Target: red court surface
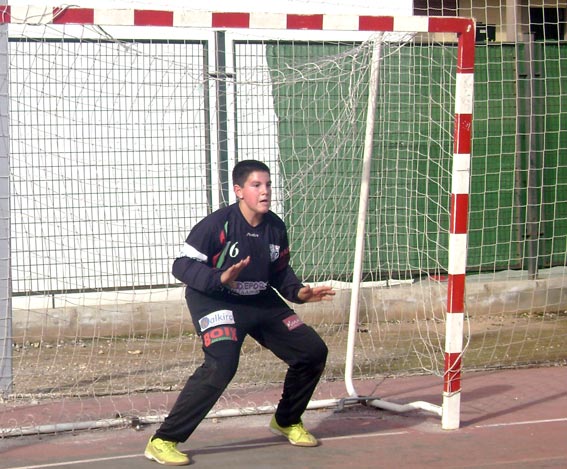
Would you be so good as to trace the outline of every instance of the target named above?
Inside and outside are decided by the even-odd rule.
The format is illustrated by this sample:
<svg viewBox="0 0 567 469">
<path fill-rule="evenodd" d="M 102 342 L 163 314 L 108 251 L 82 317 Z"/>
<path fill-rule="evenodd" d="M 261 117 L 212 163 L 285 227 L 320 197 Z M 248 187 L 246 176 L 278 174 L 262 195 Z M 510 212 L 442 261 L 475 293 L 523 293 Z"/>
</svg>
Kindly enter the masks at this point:
<svg viewBox="0 0 567 469">
<path fill-rule="evenodd" d="M 552 367 L 469 373 L 463 377 L 461 429 L 451 431 L 442 430 L 439 417 L 421 410 L 398 414 L 360 405 L 348 406 L 341 412 L 331 409 L 308 411 L 304 416 L 305 425 L 321 440 L 321 446 L 314 448 L 296 448 L 267 430 L 270 415 L 261 415 L 205 420 L 189 441 L 178 446 L 183 451 L 188 451 L 192 459 L 191 467 L 214 468 L 393 468 L 567 468 L 567 367 Z M 129 428 L 83 431 L 49 435 L 0 438 L 0 469 L 63 468 L 108 469 L 112 468 L 139 469 L 163 467 L 142 457 L 144 447 L 156 426 L 150 425 L 140 430 Z M 403 404 L 419 400 L 440 404 L 440 379 L 431 377 L 409 377 L 386 380 L 377 389 L 376 395 L 388 401 Z M 335 397 L 346 397 L 343 383 L 333 383 Z M 360 383 L 359 395 L 365 388 L 374 389 L 376 383 Z"/>
</svg>

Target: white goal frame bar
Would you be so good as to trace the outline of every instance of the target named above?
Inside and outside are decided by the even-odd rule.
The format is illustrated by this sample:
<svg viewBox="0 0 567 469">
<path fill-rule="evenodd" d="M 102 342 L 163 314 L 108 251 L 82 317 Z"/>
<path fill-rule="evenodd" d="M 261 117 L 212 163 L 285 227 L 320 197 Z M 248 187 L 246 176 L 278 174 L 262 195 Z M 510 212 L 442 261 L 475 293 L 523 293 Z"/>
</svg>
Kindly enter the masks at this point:
<svg viewBox="0 0 567 469">
<path fill-rule="evenodd" d="M 393 404 L 377 399 L 365 399 L 370 405 L 395 411 L 405 411 L 418 408 L 440 414 L 443 429 L 457 429 L 460 424 L 461 367 L 465 305 L 465 273 L 466 265 L 472 122 L 474 73 L 475 24 L 473 19 L 457 17 L 418 17 L 378 16 L 347 14 L 310 14 L 208 11 L 198 10 L 178 10 L 98 9 L 94 8 L 18 6 L 0 5 L 0 24 L 31 24 L 170 27 L 232 30 L 236 29 L 356 32 L 381 32 L 454 33 L 458 39 L 454 119 L 452 179 L 450 211 L 448 279 L 443 402 L 441 406 L 420 402 L 403 405 Z M 364 232 L 364 217 L 371 158 L 371 145 L 365 145 L 356 256 L 349 322 L 349 339 L 347 349 L 345 382 L 350 399 L 359 399 L 352 381 L 353 351 L 358 316 L 358 301 L 364 243 L 358 241 Z M 10 323 L 9 297 L 6 305 L 1 305 L 0 322 Z M 9 271 L 11 261 L 9 257 L 1 259 L 0 272 Z M 331 400 L 323 402 L 311 402 L 310 409 L 340 402 Z M 368 127 L 366 135 L 372 135 Z M 0 158 L 9 157 L 0 153 Z M 370 98 L 369 109 L 373 106 Z"/>
</svg>

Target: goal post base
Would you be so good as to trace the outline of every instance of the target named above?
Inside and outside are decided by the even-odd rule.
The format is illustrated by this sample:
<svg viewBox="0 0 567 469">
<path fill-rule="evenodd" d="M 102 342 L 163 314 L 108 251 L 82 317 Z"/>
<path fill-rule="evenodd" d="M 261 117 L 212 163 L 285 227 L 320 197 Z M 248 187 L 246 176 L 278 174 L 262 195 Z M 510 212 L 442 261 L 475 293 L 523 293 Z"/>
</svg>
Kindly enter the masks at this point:
<svg viewBox="0 0 567 469">
<path fill-rule="evenodd" d="M 443 396 L 442 415 L 442 419 L 441 426 L 443 430 L 457 430 L 460 426 L 460 408 L 461 392 L 446 393 L 445 392 Z"/>
<path fill-rule="evenodd" d="M 442 412 L 442 408 L 440 406 L 424 401 L 416 401 L 405 404 L 392 403 L 373 396 L 359 396 L 357 397 L 349 397 L 340 399 L 337 410 L 339 411 L 343 410 L 346 405 L 360 403 L 369 406 L 384 410 L 387 410 L 396 413 L 405 413 L 410 411 L 421 410 L 426 411 L 441 416 Z"/>
</svg>

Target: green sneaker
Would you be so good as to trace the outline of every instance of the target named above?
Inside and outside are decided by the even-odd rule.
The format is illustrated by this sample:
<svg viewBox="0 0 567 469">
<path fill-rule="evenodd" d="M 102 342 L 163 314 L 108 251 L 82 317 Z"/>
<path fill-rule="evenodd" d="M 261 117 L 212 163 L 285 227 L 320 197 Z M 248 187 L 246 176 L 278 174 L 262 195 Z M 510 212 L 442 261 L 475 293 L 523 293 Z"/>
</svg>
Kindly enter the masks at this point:
<svg viewBox="0 0 567 469">
<path fill-rule="evenodd" d="M 190 458 L 185 454 L 176 449 L 177 443 L 175 442 L 169 441 L 158 438 L 154 438 L 149 441 L 145 449 L 144 456 L 148 459 L 153 460 L 164 465 L 175 466 L 190 465 Z"/>
<path fill-rule="evenodd" d="M 287 427 L 283 427 L 278 424 L 274 415 L 270 422 L 269 426 L 272 433 L 286 437 L 292 445 L 306 447 L 314 447 L 319 445 L 318 440 L 304 427 L 302 422 Z"/>
</svg>

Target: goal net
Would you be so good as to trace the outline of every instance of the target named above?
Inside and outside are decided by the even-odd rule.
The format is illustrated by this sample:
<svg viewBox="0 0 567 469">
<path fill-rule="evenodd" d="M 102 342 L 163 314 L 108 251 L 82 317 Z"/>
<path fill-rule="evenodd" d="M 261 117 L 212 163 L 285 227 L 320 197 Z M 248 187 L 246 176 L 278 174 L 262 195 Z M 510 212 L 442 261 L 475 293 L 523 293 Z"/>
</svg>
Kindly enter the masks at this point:
<svg viewBox="0 0 567 469">
<path fill-rule="evenodd" d="M 331 350 L 327 368 L 314 400 L 341 398 L 332 384 L 345 379 L 345 355 L 352 357 L 352 378 L 370 395 L 386 377 L 422 373 L 440 376 L 440 393 L 459 394 L 461 354 L 471 339 L 468 326 L 462 333 L 466 244 L 466 190 L 468 179 L 470 144 L 458 134 L 470 132 L 470 118 L 458 113 L 472 102 L 459 85 L 473 63 L 463 64 L 459 30 L 429 30 L 427 17 L 394 30 L 391 19 L 368 18 L 368 33 L 327 32 L 307 35 L 255 30 L 250 25 L 216 24 L 217 29 L 121 25 L 108 21 L 82 20 L 89 11 L 70 9 L 18 17 L 12 10 L 8 48 L 9 66 L 12 302 L 10 341 L 10 378 L 3 377 L 5 402 L 13 404 L 0 421 L 0 426 L 21 433 L 23 427 L 59 423 L 42 417 L 18 420 L 17 407 L 24 403 L 63 398 L 78 404 L 82 420 L 120 415 L 158 416 L 166 412 L 189 375 L 201 362 L 200 339 L 195 335 L 183 298 L 183 289 L 170 274 L 171 264 L 192 225 L 231 198 L 229 172 L 235 161 L 254 157 L 267 163 L 274 173 L 274 209 L 287 223 L 292 246 L 292 263 L 299 277 L 312 284 L 333 284 L 338 294 L 332 303 L 296 306 L 297 312 L 322 335 Z M 277 401 L 286 367 L 253 341 L 245 341 L 238 374 L 214 411 L 269 407 Z M 368 194 L 363 233 L 357 228 L 361 194 Z M 353 285 L 357 285 L 355 321 L 351 310 Z M 470 367 L 485 366 L 484 356 Z M 376 95 L 370 93 L 373 75 Z"/>
</svg>

